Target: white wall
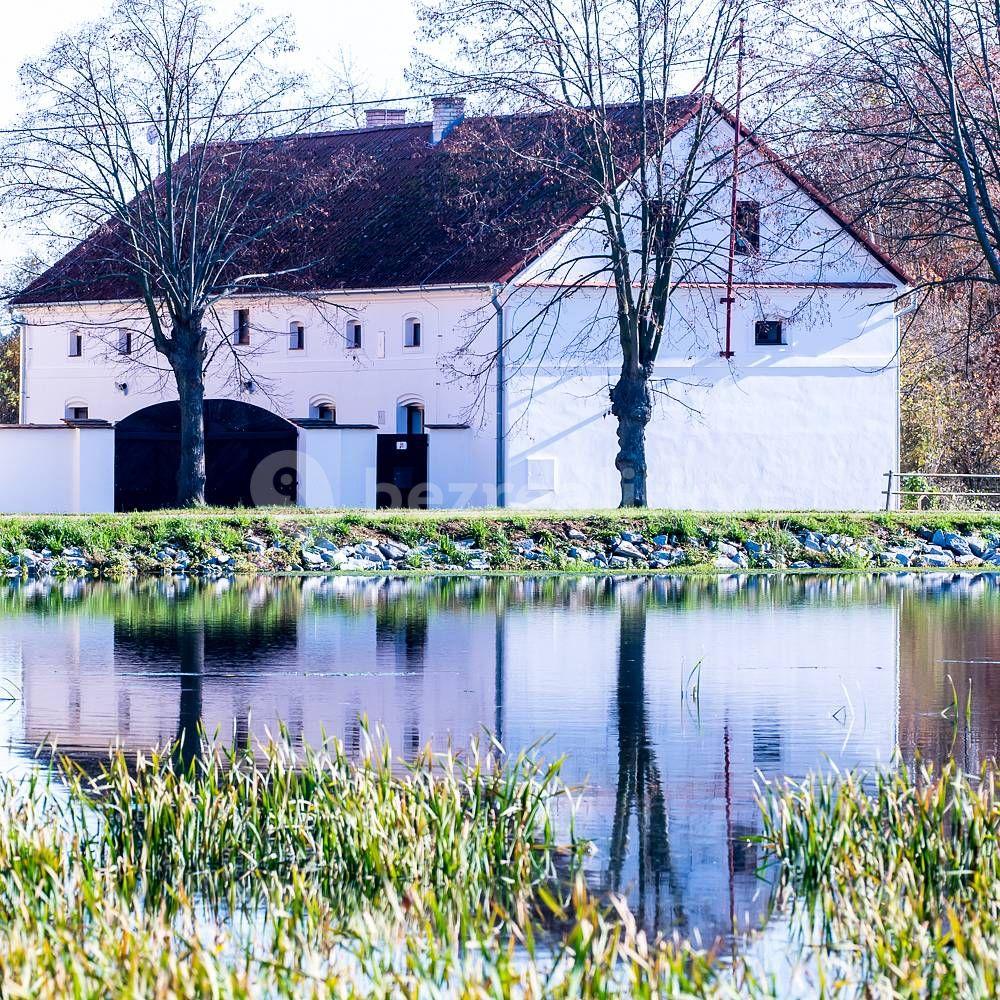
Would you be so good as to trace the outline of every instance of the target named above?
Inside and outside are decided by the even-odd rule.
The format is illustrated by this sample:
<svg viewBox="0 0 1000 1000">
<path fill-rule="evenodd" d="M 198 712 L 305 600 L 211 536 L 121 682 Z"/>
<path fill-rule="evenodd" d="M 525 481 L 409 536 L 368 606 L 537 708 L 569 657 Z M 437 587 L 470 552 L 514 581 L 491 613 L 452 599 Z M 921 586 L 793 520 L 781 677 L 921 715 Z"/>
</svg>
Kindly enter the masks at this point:
<svg viewBox="0 0 1000 1000">
<path fill-rule="evenodd" d="M 112 428 L 85 428 L 62 425 L 29 427 L 18 425 L 0 425 L 0 513 L 90 513 L 114 510 L 114 437 Z"/>
<path fill-rule="evenodd" d="M 299 428 L 298 449 L 298 505 L 309 507 L 373 507 L 375 500 L 375 473 L 376 431 L 363 429 L 330 427 L 332 428 Z"/>
<path fill-rule="evenodd" d="M 429 506 L 451 508 L 492 506 L 496 504 L 495 462 L 495 440 L 492 434 L 483 433 L 474 428 L 429 429 L 428 450 L 429 480 L 433 484 L 429 497 Z"/>
<path fill-rule="evenodd" d="M 388 291 L 383 293 L 337 295 L 324 305 L 291 299 L 226 301 L 218 309 L 218 323 L 229 332 L 234 306 L 251 309 L 251 347 L 234 349 L 257 384 L 250 394 L 234 383 L 231 351 L 220 351 L 207 376 L 208 397 L 242 398 L 289 418 L 308 417 L 313 400 L 334 402 L 339 423 L 378 425 L 381 432 L 396 433 L 396 404 L 402 399 L 417 399 L 424 405 L 427 423 L 462 423 L 470 400 L 469 389 L 453 382 L 444 371 L 447 357 L 473 332 L 471 314 L 485 301 L 486 292 L 437 290 L 425 294 Z M 153 351 L 147 334 L 148 324 L 134 306 L 115 304 L 24 309 L 27 320 L 26 357 L 28 393 L 23 422 L 52 422 L 63 418 L 67 402 L 89 407 L 91 417 L 114 421 L 164 399 L 176 399 L 172 377 L 164 359 Z M 421 317 L 423 343 L 418 349 L 403 347 L 404 321 L 409 316 Z M 345 327 L 350 318 L 363 322 L 363 348 L 359 351 L 345 349 Z M 136 350 L 131 363 L 117 354 L 118 330 L 133 329 Z M 306 326 L 305 351 L 289 350 L 289 325 L 296 320 Z M 83 357 L 67 357 L 68 336 L 74 328 L 84 333 Z M 124 381 L 129 387 L 126 395 L 115 386 Z"/>
<path fill-rule="evenodd" d="M 731 360 L 719 357 L 726 344 L 725 288 L 730 188 L 728 178 L 708 163 L 695 186 L 696 218 L 680 240 L 675 271 L 687 282 L 674 292 L 654 373 L 656 404 L 646 440 L 651 505 L 708 509 L 817 507 L 873 509 L 883 505 L 884 472 L 898 467 L 898 395 L 897 338 L 892 303 L 902 283 L 817 203 L 762 156 L 746 148 L 738 195 L 761 204 L 760 255 L 736 258 Z M 595 274 L 606 262 L 603 228 L 597 219 L 585 219 L 519 277 L 520 288 L 508 300 L 506 324 L 510 338 L 507 497 L 513 507 L 604 507 L 618 504 L 616 419 L 611 415 L 609 392 L 620 371 L 615 295 Z M 777 348 L 754 346 L 754 325 L 759 320 L 780 320 L 787 343 Z M 708 146 L 719 154 L 732 147 L 732 129 L 720 123 Z M 684 163 L 688 134 L 681 133 L 666 152 L 665 162 Z M 638 202 L 626 194 L 626 231 L 636 231 Z"/>
<path fill-rule="evenodd" d="M 650 505 L 696 509 L 876 509 L 883 506 L 884 472 L 898 467 L 896 324 L 885 290 L 828 288 L 806 291 L 771 288 L 740 299 L 735 309 L 733 356 L 728 362 L 718 354 L 725 308 L 699 290 L 678 291 L 674 306 L 672 335 L 654 370 L 657 392 L 647 442 Z M 604 307 L 600 291 L 580 293 L 561 304 L 557 330 L 544 331 L 551 346 L 548 358 L 526 360 L 508 381 L 507 497 L 511 506 L 584 508 L 617 506 L 620 487 L 615 465 L 617 423 L 610 411 L 609 391 L 619 374 L 612 351 L 587 357 L 568 341 Z M 782 318 L 788 344 L 775 348 L 754 346 L 753 329 L 757 318 Z M 539 290 L 527 290 L 511 307 L 512 318 L 537 314 Z"/>
</svg>

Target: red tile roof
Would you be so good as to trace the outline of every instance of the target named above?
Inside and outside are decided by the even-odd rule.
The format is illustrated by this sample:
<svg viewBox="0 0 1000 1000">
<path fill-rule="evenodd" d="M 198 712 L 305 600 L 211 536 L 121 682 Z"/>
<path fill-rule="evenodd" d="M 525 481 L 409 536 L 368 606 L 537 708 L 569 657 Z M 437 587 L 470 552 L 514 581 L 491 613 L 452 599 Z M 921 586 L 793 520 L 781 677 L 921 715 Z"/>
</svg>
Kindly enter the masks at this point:
<svg viewBox="0 0 1000 1000">
<path fill-rule="evenodd" d="M 491 283 L 513 277 L 594 205 L 587 189 L 567 182 L 565 172 L 539 166 L 539 157 L 518 155 L 530 151 L 574 157 L 571 125 L 553 114 L 467 118 L 439 144 L 431 145 L 431 124 L 423 123 L 303 135 L 220 150 L 220 165 L 252 148 L 257 161 L 245 173 L 244 222 L 249 233 L 271 225 L 266 238 L 241 245 L 227 278 L 243 273 L 268 276 L 240 286 L 244 291 L 301 293 L 314 291 Z M 130 254 L 120 229 L 111 223 L 89 237 L 39 277 L 13 300 L 14 304 L 96 301 L 137 298 L 137 289 L 126 265 Z M 622 105 L 611 116 L 623 164 L 628 164 L 638 105 Z M 668 107 L 668 136 L 681 127 L 698 107 L 698 97 L 674 98 Z M 901 273 L 878 255 L 895 275 Z"/>
</svg>

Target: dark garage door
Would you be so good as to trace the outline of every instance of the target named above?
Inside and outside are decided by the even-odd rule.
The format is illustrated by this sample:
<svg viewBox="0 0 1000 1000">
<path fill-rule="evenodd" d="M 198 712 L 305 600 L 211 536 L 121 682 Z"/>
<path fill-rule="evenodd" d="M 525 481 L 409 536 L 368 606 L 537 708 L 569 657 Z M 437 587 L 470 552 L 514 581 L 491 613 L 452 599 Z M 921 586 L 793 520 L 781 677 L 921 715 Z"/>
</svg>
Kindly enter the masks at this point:
<svg viewBox="0 0 1000 1000">
<path fill-rule="evenodd" d="M 272 413 L 238 400 L 206 400 L 205 408 L 206 452 L 206 502 L 217 506 L 251 506 L 263 504 L 294 504 L 296 500 L 296 427 Z M 180 457 L 180 412 L 178 402 L 166 402 L 140 410 L 115 425 L 115 509 L 120 511 L 157 509 L 176 506 L 176 475 Z"/>
</svg>

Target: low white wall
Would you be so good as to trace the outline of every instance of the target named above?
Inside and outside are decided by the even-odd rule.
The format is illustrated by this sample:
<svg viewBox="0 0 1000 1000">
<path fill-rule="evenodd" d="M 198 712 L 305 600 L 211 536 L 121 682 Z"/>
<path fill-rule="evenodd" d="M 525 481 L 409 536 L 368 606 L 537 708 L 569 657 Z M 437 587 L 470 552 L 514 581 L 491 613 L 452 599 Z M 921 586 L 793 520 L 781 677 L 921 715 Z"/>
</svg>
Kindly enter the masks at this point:
<svg viewBox="0 0 1000 1000">
<path fill-rule="evenodd" d="M 114 511 L 114 433 L 111 427 L 72 427 L 61 425 L 0 425 L 0 513 L 93 513 Z"/>
<path fill-rule="evenodd" d="M 298 434 L 298 502 L 300 506 L 317 508 L 334 507 L 375 507 L 375 489 L 376 431 L 367 429 L 330 427 L 326 428 L 300 428 Z"/>
<path fill-rule="evenodd" d="M 339 506 L 372 508 L 375 504 L 376 482 L 376 432 L 372 430 L 346 430 L 338 433 L 342 436 L 341 454 Z"/>
<path fill-rule="evenodd" d="M 428 430 L 428 454 L 429 506 L 433 508 L 460 509 L 471 507 L 493 506 L 496 502 L 495 469 L 495 440 L 491 434 L 478 433 L 473 428 L 432 428 Z"/>
<path fill-rule="evenodd" d="M 370 508 L 375 506 L 376 480 L 377 431 L 373 429 L 330 427 L 303 427 L 299 429 L 298 448 L 298 504 L 305 507 Z M 428 507 L 456 509 L 492 505 L 495 501 L 495 486 L 492 478 L 484 483 L 481 472 L 490 468 L 489 459 L 496 447 L 492 437 L 477 433 L 468 427 L 428 428 Z"/>
</svg>

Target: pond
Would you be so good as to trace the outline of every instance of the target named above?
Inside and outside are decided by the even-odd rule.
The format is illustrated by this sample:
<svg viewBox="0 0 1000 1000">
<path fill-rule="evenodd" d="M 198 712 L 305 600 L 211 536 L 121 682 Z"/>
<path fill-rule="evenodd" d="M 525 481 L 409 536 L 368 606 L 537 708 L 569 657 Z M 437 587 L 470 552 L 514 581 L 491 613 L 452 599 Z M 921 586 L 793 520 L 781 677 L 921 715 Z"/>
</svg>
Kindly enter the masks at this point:
<svg viewBox="0 0 1000 1000">
<path fill-rule="evenodd" d="M 300 577 L 235 580 L 202 585 L 180 578 L 132 583 L 9 584 L 0 594 L 0 721 L 4 769 L 23 770 L 49 742 L 92 770 L 115 739 L 132 749 L 156 746 L 202 727 L 226 742 L 259 740 L 284 722 L 293 740 L 316 745 L 329 733 L 358 753 L 365 739 L 361 716 L 381 729 L 401 757 L 414 757 L 427 742 L 440 749 L 494 732 L 509 752 L 536 746 L 544 757 L 566 756 L 563 777 L 580 788 L 575 829 L 596 844 L 586 870 L 593 887 L 626 893 L 643 924 L 712 940 L 734 926 L 760 926 L 772 895 L 754 846 L 744 838 L 759 829 L 754 781 L 836 767 L 868 768 L 889 763 L 897 746 L 905 759 L 954 757 L 968 769 L 997 754 L 1000 731 L 1000 575 L 904 574 L 872 575 L 681 577 L 396 578 Z"/>
</svg>

